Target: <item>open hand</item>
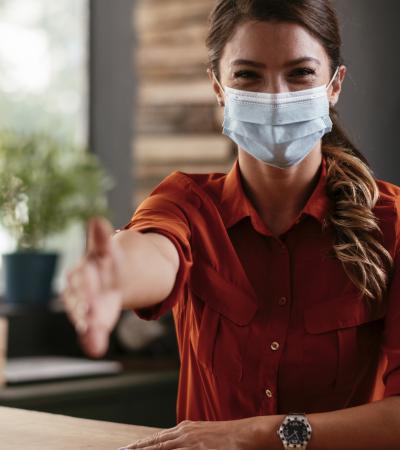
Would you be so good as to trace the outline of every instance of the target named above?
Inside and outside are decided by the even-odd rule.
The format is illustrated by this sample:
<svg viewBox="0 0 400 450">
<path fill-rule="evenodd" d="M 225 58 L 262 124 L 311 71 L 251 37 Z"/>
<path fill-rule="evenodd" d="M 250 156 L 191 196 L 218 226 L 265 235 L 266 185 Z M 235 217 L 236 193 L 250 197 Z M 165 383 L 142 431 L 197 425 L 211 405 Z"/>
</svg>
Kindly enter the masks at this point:
<svg viewBox="0 0 400 450">
<path fill-rule="evenodd" d="M 111 225 L 105 218 L 94 218 L 89 221 L 86 253 L 76 267 L 67 274 L 67 286 L 62 294 L 62 298 L 67 313 L 74 325 L 79 335 L 82 346 L 88 355 L 94 357 L 101 356 L 107 351 L 109 336 L 119 317 L 122 303 L 122 296 L 119 278 L 120 268 L 123 262 L 118 245 L 111 239 L 114 231 Z"/>
</svg>

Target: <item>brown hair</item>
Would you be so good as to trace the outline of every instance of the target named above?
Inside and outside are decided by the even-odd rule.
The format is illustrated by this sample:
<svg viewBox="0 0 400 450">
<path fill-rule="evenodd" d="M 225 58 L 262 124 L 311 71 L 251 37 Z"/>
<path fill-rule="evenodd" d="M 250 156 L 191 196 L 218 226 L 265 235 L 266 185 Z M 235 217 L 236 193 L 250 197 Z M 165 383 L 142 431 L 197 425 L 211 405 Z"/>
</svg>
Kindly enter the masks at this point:
<svg viewBox="0 0 400 450">
<path fill-rule="evenodd" d="M 333 249 L 334 256 L 341 261 L 348 276 L 366 299 L 382 300 L 387 289 L 388 278 L 393 262 L 389 253 L 380 242 L 380 230 L 373 209 L 379 197 L 379 190 L 366 159 L 350 140 L 340 125 L 337 112 L 332 106 L 330 113 L 333 124 L 332 132 L 322 138 L 322 150 L 327 162 L 327 194 L 332 201 L 332 207 L 325 221 L 333 227 L 335 238 Z M 217 0 L 209 19 L 209 30 L 206 42 L 209 53 L 209 68 L 220 78 L 220 62 L 224 48 L 239 24 L 249 20 L 289 22 L 301 25 L 323 45 L 330 61 L 331 76 L 339 65 L 343 64 L 341 53 L 341 40 L 337 16 L 330 0 Z"/>
</svg>

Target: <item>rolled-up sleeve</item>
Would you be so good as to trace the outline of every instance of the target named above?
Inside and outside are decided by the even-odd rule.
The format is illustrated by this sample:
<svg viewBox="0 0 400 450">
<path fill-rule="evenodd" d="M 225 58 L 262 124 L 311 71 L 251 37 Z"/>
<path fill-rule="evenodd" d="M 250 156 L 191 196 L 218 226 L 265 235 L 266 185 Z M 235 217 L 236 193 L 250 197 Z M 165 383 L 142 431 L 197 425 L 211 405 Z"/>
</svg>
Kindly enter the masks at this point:
<svg viewBox="0 0 400 450">
<path fill-rule="evenodd" d="M 139 317 L 146 320 L 157 320 L 168 311 L 176 305 L 185 301 L 186 289 L 187 282 L 192 264 L 191 237 L 191 229 L 184 199 L 180 192 L 169 189 L 163 189 L 163 185 L 171 184 L 171 174 L 168 178 L 169 183 L 165 182 L 158 186 L 156 190 L 139 205 L 128 224 L 124 226 L 125 230 L 132 228 L 143 233 L 149 232 L 158 233 L 167 237 L 175 246 L 178 252 L 179 258 L 179 267 L 173 288 L 168 297 L 156 305 L 149 307 L 134 310 Z"/>
<path fill-rule="evenodd" d="M 386 368 L 383 374 L 383 381 L 385 385 L 384 397 L 400 395 L 400 253 L 398 253 L 394 262 L 394 267 L 390 290 L 389 292 L 382 348 L 386 361 Z"/>
</svg>

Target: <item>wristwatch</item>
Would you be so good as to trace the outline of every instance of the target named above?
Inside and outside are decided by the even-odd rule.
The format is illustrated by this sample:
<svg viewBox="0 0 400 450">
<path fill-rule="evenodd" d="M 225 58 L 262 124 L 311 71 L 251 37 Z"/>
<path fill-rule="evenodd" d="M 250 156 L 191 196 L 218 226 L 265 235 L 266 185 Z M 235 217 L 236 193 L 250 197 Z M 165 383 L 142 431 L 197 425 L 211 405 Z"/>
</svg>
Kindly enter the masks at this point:
<svg viewBox="0 0 400 450">
<path fill-rule="evenodd" d="M 306 413 L 296 413 L 294 412 L 287 415 L 282 422 L 277 432 L 283 444 L 285 450 L 296 448 L 303 450 L 305 450 L 311 438 L 312 430 L 311 426 L 305 414 Z"/>
</svg>

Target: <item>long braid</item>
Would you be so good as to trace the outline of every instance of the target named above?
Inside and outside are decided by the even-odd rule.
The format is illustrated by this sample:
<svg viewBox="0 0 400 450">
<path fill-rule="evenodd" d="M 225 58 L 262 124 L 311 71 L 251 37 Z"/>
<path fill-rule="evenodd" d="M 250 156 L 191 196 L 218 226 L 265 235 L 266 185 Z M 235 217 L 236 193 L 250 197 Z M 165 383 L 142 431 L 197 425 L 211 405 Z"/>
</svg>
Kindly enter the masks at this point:
<svg viewBox="0 0 400 450">
<path fill-rule="evenodd" d="M 337 115 L 333 110 L 331 114 L 334 124 L 333 132 L 324 139 L 322 150 L 327 162 L 327 192 L 333 206 L 328 215 L 327 222 L 333 226 L 335 235 L 335 241 L 333 249 L 334 255 L 341 261 L 346 272 L 353 283 L 366 298 L 381 301 L 384 297 L 388 283 L 388 276 L 391 270 L 393 263 L 391 255 L 380 242 L 381 231 L 373 210 L 379 198 L 379 190 L 366 160 L 352 144 L 338 123 Z"/>
</svg>

